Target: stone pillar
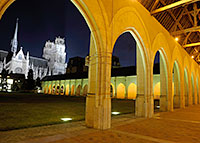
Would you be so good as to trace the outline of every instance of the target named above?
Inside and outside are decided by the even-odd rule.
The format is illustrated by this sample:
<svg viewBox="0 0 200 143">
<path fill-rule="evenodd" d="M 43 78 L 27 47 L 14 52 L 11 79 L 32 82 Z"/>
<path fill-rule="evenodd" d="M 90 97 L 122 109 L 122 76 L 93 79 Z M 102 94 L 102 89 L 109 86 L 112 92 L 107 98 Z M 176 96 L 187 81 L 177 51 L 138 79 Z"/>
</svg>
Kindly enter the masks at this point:
<svg viewBox="0 0 200 143">
<path fill-rule="evenodd" d="M 162 54 L 160 54 L 160 111 L 167 111 L 167 100 L 168 102 L 167 93 L 167 79 L 168 81 L 167 76 L 167 70 L 165 65 L 164 56 L 163 58 Z"/>
<path fill-rule="evenodd" d="M 196 87 L 196 81 L 194 77 L 194 104 L 197 105 L 197 87 L 196 89 L 197 85 Z"/>
<path fill-rule="evenodd" d="M 145 58 L 141 51 L 141 48 L 140 50 L 138 46 L 137 48 L 137 83 L 137 93 L 136 100 L 135 115 L 138 117 L 152 117 L 153 115 L 153 97 L 151 94 L 151 82 L 150 82 L 152 78 L 150 67 L 144 64 Z"/>
<path fill-rule="evenodd" d="M 190 71 L 188 71 L 188 83 L 189 91 L 189 95 L 188 96 L 189 98 L 188 103 L 189 101 L 189 106 L 193 104 L 192 95 L 193 97 L 192 92 L 192 84 Z"/>
<path fill-rule="evenodd" d="M 178 73 L 179 75 L 178 66 L 177 68 L 176 64 L 174 64 L 174 76 L 173 74 L 174 78 L 174 97 L 173 95 L 174 108 L 180 108 L 180 91 L 179 84 L 179 80 L 178 75 L 179 77 Z"/>
<path fill-rule="evenodd" d="M 169 74 L 168 79 L 168 97 L 167 95 L 168 99 L 168 103 L 167 101 L 168 107 L 167 105 L 168 111 L 173 111 L 173 101 L 172 88 L 172 74 Z"/>
<path fill-rule="evenodd" d="M 88 94 L 86 98 L 86 126 L 102 130 L 107 129 L 111 127 L 111 103 L 110 90 L 111 70 L 111 58 L 112 54 L 103 52 L 101 53 L 96 53 L 95 41 L 93 39 L 92 34 L 91 36 L 90 54 L 89 65 Z"/>
</svg>

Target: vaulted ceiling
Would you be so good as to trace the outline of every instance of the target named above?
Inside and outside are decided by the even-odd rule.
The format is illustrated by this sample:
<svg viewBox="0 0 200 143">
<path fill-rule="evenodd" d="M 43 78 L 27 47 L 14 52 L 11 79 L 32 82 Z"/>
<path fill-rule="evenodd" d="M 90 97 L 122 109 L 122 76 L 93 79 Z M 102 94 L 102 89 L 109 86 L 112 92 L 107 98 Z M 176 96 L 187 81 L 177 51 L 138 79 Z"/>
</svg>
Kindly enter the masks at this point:
<svg viewBox="0 0 200 143">
<path fill-rule="evenodd" d="M 151 15 L 155 17 L 170 33 L 174 38 L 179 38 L 177 39 L 179 43 L 188 53 L 193 58 L 194 58 L 197 63 L 200 64 L 200 0 L 138 0 L 146 9 L 150 11 Z"/>
</svg>

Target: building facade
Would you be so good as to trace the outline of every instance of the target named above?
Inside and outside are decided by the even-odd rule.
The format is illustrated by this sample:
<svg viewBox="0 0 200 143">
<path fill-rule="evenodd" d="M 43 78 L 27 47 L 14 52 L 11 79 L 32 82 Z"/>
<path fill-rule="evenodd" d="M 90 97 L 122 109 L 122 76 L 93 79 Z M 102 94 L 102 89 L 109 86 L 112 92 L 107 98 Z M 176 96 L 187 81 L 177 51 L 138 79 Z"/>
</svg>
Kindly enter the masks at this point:
<svg viewBox="0 0 200 143">
<path fill-rule="evenodd" d="M 53 42 L 47 41 L 43 49 L 43 58 L 33 57 L 34 56 L 29 56 L 29 51 L 25 54 L 24 54 L 22 46 L 19 51 L 18 48 L 18 42 L 17 38 L 18 32 L 18 19 L 17 19 L 14 37 L 11 42 L 11 47 L 10 51 L 6 51 L 0 50 L 0 74 L 4 68 L 8 71 L 8 74 L 24 74 L 26 78 L 27 78 L 29 70 L 32 69 L 33 71 L 34 79 L 39 78 L 41 79 L 48 75 L 52 75 L 65 74 L 67 64 L 65 63 L 66 59 L 65 45 L 65 41 L 64 39 L 59 37 L 55 39 L 55 42 Z"/>
</svg>

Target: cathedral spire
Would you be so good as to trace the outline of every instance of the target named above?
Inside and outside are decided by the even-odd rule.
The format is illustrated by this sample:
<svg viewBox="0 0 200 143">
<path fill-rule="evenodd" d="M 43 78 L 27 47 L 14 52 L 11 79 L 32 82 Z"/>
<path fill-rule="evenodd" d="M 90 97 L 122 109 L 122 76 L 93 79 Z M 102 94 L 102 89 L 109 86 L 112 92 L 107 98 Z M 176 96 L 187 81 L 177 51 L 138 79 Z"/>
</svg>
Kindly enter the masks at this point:
<svg viewBox="0 0 200 143">
<path fill-rule="evenodd" d="M 16 26 L 15 30 L 14 37 L 11 42 L 11 47 L 12 45 L 11 50 L 14 54 L 15 55 L 17 51 L 18 43 L 17 39 L 18 29 L 18 19 L 19 21 L 18 17 L 16 21 Z"/>
</svg>

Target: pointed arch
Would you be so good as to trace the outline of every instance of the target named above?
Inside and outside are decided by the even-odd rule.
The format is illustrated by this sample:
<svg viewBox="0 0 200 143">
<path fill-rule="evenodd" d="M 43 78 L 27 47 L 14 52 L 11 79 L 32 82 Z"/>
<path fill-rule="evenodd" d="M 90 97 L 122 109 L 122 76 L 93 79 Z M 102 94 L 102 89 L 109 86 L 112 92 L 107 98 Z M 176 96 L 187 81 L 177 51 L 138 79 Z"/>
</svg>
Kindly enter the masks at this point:
<svg viewBox="0 0 200 143">
<path fill-rule="evenodd" d="M 137 91 L 137 87 L 135 83 L 131 83 L 128 87 L 128 99 L 134 99 L 135 100 L 136 99 Z"/>
<path fill-rule="evenodd" d="M 180 91 L 181 93 L 180 82 L 180 67 L 178 62 L 177 59 L 174 63 L 173 68 L 172 75 L 173 73 L 173 84 L 174 90 L 172 90 L 173 98 L 174 108 L 180 108 L 181 104 L 181 96 Z"/>
<path fill-rule="evenodd" d="M 76 89 L 76 93 L 75 94 L 76 96 L 80 96 L 81 94 L 81 90 L 82 88 L 80 84 L 79 84 Z"/>
<path fill-rule="evenodd" d="M 65 88 L 65 95 L 69 96 L 69 84 L 67 84 Z"/>
<path fill-rule="evenodd" d="M 85 84 L 82 92 L 83 96 L 87 96 L 88 90 L 88 86 L 89 85 Z"/>
<path fill-rule="evenodd" d="M 125 88 L 124 84 L 120 83 L 117 88 L 117 98 L 120 99 L 124 99 L 125 97 Z"/>
</svg>

